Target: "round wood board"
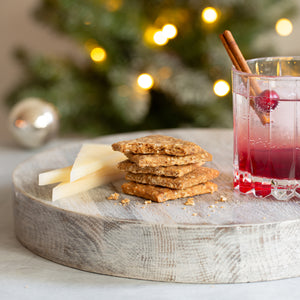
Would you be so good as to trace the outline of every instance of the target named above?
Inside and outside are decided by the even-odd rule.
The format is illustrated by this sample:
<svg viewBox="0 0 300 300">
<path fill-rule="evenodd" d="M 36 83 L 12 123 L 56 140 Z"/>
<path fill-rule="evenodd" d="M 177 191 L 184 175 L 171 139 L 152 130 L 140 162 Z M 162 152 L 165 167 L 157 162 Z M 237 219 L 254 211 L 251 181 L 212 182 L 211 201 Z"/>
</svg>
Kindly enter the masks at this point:
<svg viewBox="0 0 300 300">
<path fill-rule="evenodd" d="M 34 253 L 58 263 L 83 270 L 110 275 L 150 280 L 195 283 L 231 283 L 269 280 L 300 276 L 300 209 L 299 200 L 295 199 L 288 202 L 282 202 L 271 199 L 257 199 L 251 196 L 240 195 L 232 190 L 232 131 L 211 129 L 177 129 L 114 135 L 68 145 L 38 154 L 17 167 L 13 176 L 15 191 L 15 203 L 14 207 L 16 235 L 20 242 Z M 53 186 L 38 186 L 37 181 L 39 172 L 71 165 L 82 143 L 89 142 L 111 144 L 116 141 L 135 138 L 155 133 L 159 133 L 176 137 L 195 142 L 213 154 L 213 162 L 206 164 L 221 171 L 220 177 L 215 180 L 219 187 L 219 192 L 194 197 L 196 206 L 184 206 L 185 199 L 145 205 L 143 199 L 122 194 L 121 189 L 122 180 L 67 198 L 51 203 L 51 190 Z M 116 201 L 106 199 L 113 191 L 121 194 L 120 199 L 131 198 L 130 205 L 122 206 Z M 229 199 L 225 202 L 219 202 L 221 194 Z"/>
</svg>

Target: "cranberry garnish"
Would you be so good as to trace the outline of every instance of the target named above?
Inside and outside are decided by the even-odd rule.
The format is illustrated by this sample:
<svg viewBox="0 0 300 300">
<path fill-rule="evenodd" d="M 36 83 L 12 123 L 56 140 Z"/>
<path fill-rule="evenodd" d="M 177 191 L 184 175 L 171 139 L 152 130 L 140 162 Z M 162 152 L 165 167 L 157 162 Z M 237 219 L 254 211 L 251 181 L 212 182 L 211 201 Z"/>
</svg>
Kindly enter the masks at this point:
<svg viewBox="0 0 300 300">
<path fill-rule="evenodd" d="M 275 91 L 271 90 L 264 90 L 260 95 L 255 97 L 255 104 L 256 108 L 263 112 L 268 113 L 276 108 L 278 104 L 279 96 Z"/>
</svg>

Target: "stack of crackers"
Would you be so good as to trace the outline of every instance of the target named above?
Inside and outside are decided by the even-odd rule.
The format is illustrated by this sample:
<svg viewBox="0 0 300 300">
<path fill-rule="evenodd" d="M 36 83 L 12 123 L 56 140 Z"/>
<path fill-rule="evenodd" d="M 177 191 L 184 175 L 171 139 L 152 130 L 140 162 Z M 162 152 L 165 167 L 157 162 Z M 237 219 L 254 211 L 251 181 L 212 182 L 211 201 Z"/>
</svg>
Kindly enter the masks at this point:
<svg viewBox="0 0 300 300">
<path fill-rule="evenodd" d="M 203 149 L 197 144 L 172 137 L 160 135 L 152 135 L 139 138 L 133 140 L 117 142 L 112 145 L 113 150 L 122 152 L 129 158 L 117 164 L 119 169 L 126 172 L 125 179 L 130 180 L 122 185 L 122 189 L 124 193 L 159 202 L 208 193 L 212 193 L 217 190 L 217 185 L 210 181 L 219 175 L 218 171 L 214 169 L 202 166 L 206 162 L 212 160 L 212 155 Z"/>
</svg>

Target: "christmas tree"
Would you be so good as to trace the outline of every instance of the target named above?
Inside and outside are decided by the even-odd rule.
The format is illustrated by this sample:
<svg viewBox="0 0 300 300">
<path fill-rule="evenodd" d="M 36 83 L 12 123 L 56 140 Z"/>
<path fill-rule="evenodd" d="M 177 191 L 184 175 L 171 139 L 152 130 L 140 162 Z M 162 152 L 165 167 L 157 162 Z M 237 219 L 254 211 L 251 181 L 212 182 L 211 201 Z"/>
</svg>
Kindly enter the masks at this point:
<svg viewBox="0 0 300 300">
<path fill-rule="evenodd" d="M 119 132 L 157 128 L 231 126 L 231 98 L 230 93 L 223 97 L 217 96 L 213 90 L 214 83 L 221 79 L 230 84 L 230 64 L 218 35 L 226 29 L 231 30 L 246 58 L 273 55 L 275 50 L 269 47 L 257 48 L 254 43 L 256 38 L 272 29 L 279 18 L 292 15 L 296 8 L 291 1 L 279 0 L 254 0 L 250 1 L 232 0 L 209 1 L 177 0 L 151 0 L 43 0 L 35 12 L 35 17 L 75 40 L 85 56 L 85 62 L 80 64 L 68 58 L 38 57 L 19 49 L 17 55 L 25 70 L 27 79 L 14 89 L 6 101 L 11 105 L 27 97 L 38 97 L 55 104 L 61 115 L 61 126 L 64 131 L 84 132 L 98 135 Z"/>
</svg>

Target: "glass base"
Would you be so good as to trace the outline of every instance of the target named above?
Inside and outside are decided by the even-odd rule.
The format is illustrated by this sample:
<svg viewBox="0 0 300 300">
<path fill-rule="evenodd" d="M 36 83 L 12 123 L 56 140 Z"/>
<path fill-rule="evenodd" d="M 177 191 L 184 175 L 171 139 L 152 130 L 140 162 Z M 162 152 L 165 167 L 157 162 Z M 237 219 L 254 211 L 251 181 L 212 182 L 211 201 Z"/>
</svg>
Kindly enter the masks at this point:
<svg viewBox="0 0 300 300">
<path fill-rule="evenodd" d="M 272 179 L 260 177 L 252 176 L 250 173 L 238 170 L 234 172 L 234 188 L 244 194 L 252 194 L 256 197 L 265 198 L 263 197 L 273 196 L 277 200 L 285 201 L 289 200 L 294 197 L 300 198 L 300 181 L 294 180 L 284 180 Z"/>
</svg>

